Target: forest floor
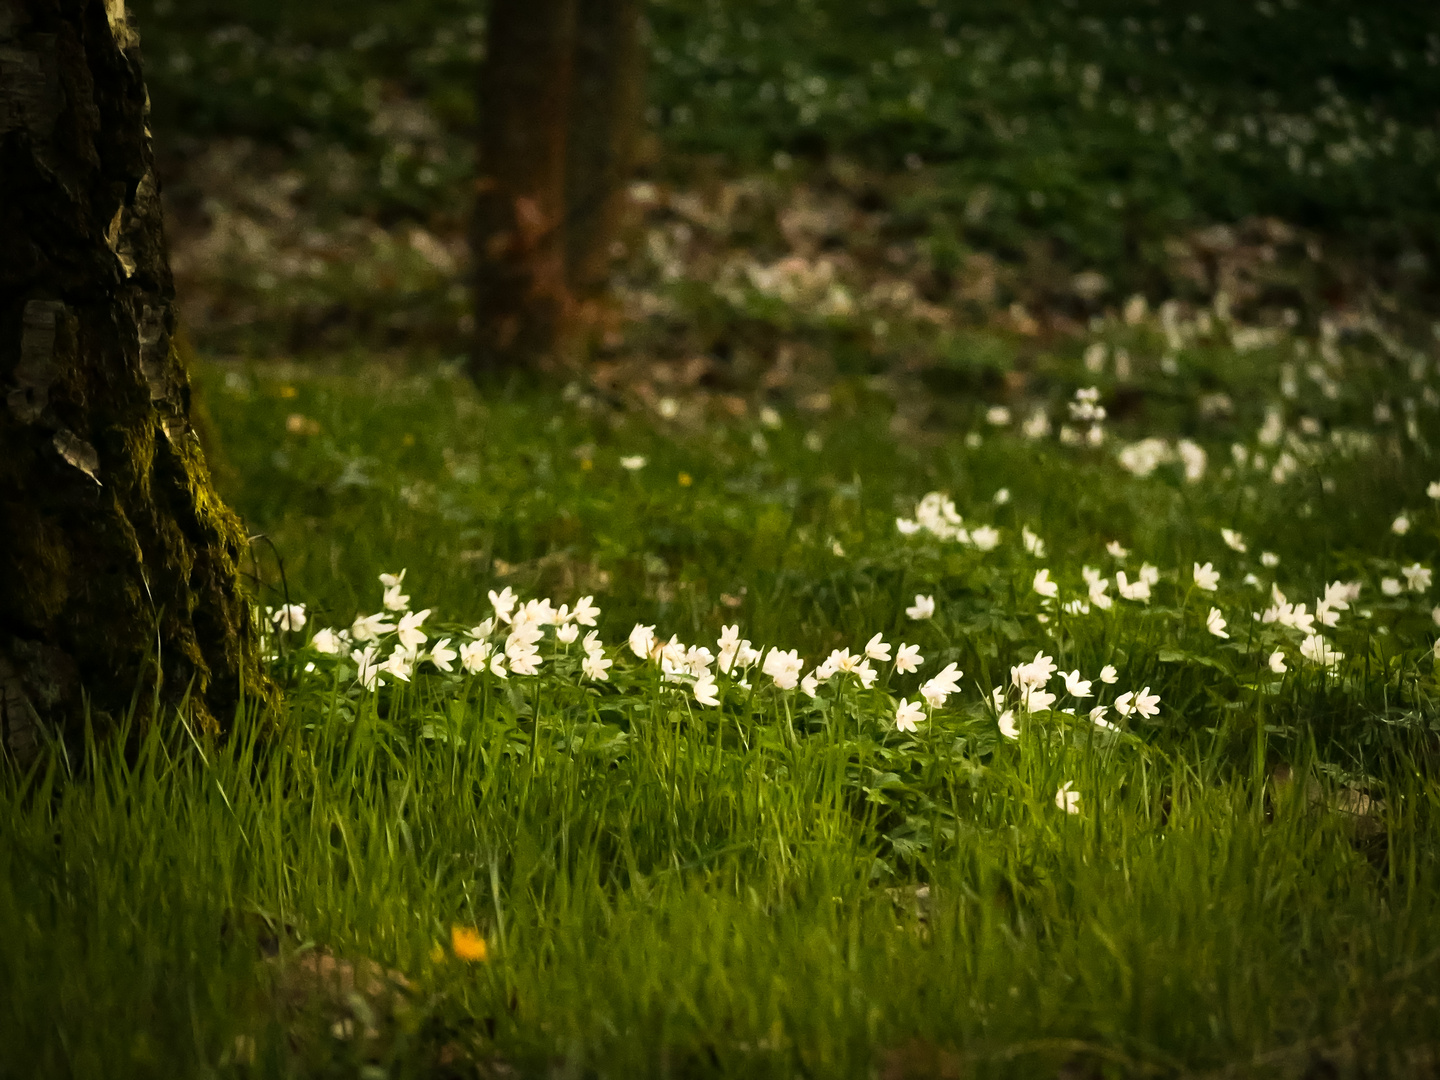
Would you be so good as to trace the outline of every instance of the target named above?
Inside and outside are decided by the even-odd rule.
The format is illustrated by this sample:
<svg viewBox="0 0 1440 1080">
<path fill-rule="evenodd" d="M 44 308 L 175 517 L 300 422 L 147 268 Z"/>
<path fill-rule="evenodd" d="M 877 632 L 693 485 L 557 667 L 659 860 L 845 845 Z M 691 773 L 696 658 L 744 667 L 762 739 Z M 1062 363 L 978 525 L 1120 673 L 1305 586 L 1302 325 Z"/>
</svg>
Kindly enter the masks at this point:
<svg viewBox="0 0 1440 1080">
<path fill-rule="evenodd" d="M 793 1077 L 1434 1076 L 1440 1069 L 1440 645 L 1440 337 L 1422 228 L 1434 194 L 1373 163 L 1386 137 L 1417 161 L 1430 130 L 1405 103 L 1430 85 L 1440 42 L 1384 23 L 1308 24 L 1319 60 L 1357 80 L 1304 106 L 1318 131 L 1333 120 L 1371 149 L 1294 155 L 1264 134 L 1304 110 L 1294 101 L 1206 96 L 1201 52 L 1146 68 L 1130 41 L 1204 44 L 1192 19 L 1077 12 L 1073 22 L 940 24 L 935 5 L 868 5 L 875 23 L 828 54 L 784 51 L 781 29 L 838 5 L 796 4 L 733 71 L 755 4 L 655 6 L 655 155 L 634 185 L 613 304 L 586 368 L 479 390 L 464 377 L 463 207 L 445 197 L 467 115 L 453 85 L 483 27 L 457 15 L 442 35 L 401 21 L 340 46 L 280 24 L 200 33 L 156 3 L 152 90 L 179 162 L 168 175 L 175 266 L 221 487 L 257 537 L 251 569 L 284 708 L 217 746 L 166 723 L 127 755 L 108 747 L 0 774 L 0 1075 Z M 283 138 L 233 122 L 235 87 L 264 81 Z M 1210 126 L 1178 141 L 1209 148 L 1167 180 L 1181 100 Z M 1237 7 L 1232 37 L 1293 17 L 1284 3 Z M 1007 150 L 980 166 L 945 159 L 956 131 Z M 1387 116 L 1363 91 L 1380 70 L 1408 72 Z M 756 137 L 722 128 L 726 101 L 754 98 Z M 1149 89 L 1170 64 L 1193 86 Z M 879 130 L 894 161 L 862 145 Z"/>
</svg>

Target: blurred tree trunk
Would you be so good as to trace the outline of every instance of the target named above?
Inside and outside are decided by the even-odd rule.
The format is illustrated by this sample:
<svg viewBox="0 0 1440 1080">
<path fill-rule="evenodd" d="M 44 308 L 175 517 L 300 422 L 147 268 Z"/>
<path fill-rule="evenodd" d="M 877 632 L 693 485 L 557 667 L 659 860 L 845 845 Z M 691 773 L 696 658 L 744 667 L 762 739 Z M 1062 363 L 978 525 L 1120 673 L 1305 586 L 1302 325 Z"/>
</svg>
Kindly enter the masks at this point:
<svg viewBox="0 0 1440 1080">
<path fill-rule="evenodd" d="M 571 101 L 566 186 L 567 222 L 567 276 L 573 294 L 591 299 L 603 290 L 624 204 L 625 185 L 633 166 L 640 130 L 643 72 L 640 30 L 641 0 L 578 0 L 575 71 Z"/>
<path fill-rule="evenodd" d="M 261 698 L 272 693 L 259 663 L 251 610 L 241 590 L 238 566 L 247 545 L 238 521 L 218 500 L 189 418 L 190 380 L 172 342 L 176 317 L 147 122 L 148 106 L 136 36 L 127 24 L 123 0 L 0 0 L 0 331 L 0 380 L 6 391 L 0 425 L 0 743 L 22 758 L 32 755 L 45 732 L 73 738 L 87 716 L 101 729 L 115 723 L 137 702 L 140 721 L 149 719 L 153 701 L 175 707 L 188 697 L 191 720 L 210 733 L 225 730 L 243 693 Z"/>
<path fill-rule="evenodd" d="M 603 292 L 610 255 L 623 211 L 624 185 L 633 164 L 640 128 L 642 83 L 641 0 L 494 0 L 490 16 L 487 58 L 480 77 L 480 171 L 471 247 L 475 272 L 476 347 L 472 368 L 475 374 L 535 365 L 557 357 L 573 345 L 585 304 Z"/>
<path fill-rule="evenodd" d="M 576 0 L 494 0 L 489 17 L 487 55 L 480 74 L 479 168 L 471 243 L 475 280 L 476 345 L 472 368 L 476 376 L 535 364 L 553 356 L 559 347 L 572 304 L 566 280 L 564 235 L 567 117 L 572 81 Z"/>
</svg>

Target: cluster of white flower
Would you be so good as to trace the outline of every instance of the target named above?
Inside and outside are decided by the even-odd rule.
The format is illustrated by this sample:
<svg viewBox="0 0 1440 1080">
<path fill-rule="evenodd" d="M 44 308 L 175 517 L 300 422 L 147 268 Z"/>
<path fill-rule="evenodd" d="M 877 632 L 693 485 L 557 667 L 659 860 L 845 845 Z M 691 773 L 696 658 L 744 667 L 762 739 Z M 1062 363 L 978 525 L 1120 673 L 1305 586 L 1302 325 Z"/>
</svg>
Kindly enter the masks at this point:
<svg viewBox="0 0 1440 1080">
<path fill-rule="evenodd" d="M 1333 649 L 1316 630 L 1317 621 L 1324 627 L 1333 628 L 1339 624 L 1340 612 L 1345 611 L 1359 598 L 1361 586 L 1358 582 L 1347 583 L 1336 581 L 1326 587 L 1324 596 L 1316 600 L 1314 612 L 1309 611 L 1306 604 L 1291 604 L 1277 585 L 1271 585 L 1271 606 L 1255 616 L 1262 624 L 1274 624 L 1306 635 L 1300 646 L 1301 656 L 1314 663 L 1332 667 L 1345 655 Z M 1270 656 L 1270 668 L 1278 673 L 1284 671 L 1283 654 L 1278 650 Z"/>
<path fill-rule="evenodd" d="M 917 504 L 914 518 L 897 518 L 896 525 L 902 535 L 913 535 L 925 531 L 943 540 L 958 542 L 985 552 L 995 549 L 1000 543 L 1001 533 L 987 524 L 967 531 L 963 526 L 963 521 L 951 499 L 939 492 L 930 492 Z"/>
<path fill-rule="evenodd" d="M 1093 696 L 1094 680 L 1085 679 L 1078 669 L 1069 672 L 1059 671 L 1052 658 L 1038 651 L 1032 661 L 1011 667 L 1010 687 L 996 686 L 990 694 L 1000 731 L 1007 739 L 1019 739 L 1017 714 L 1028 715 L 1052 710 L 1062 694 L 1068 695 L 1076 704 L 1059 710 L 1073 716 L 1080 702 Z M 1158 714 L 1160 697 L 1151 693 L 1147 685 L 1143 690 L 1126 692 L 1115 699 L 1113 707 L 1122 718 L 1135 714 L 1148 718 Z M 1112 706 L 1097 704 L 1088 710 L 1087 716 L 1095 725 L 1108 730 L 1117 729 L 1106 717 Z M 1119 679 L 1115 666 L 1106 664 L 1097 676 L 1099 683 L 1113 686 Z M 1046 688 L 1055 677 L 1061 679 L 1065 687 L 1058 694 Z"/>
<path fill-rule="evenodd" d="M 1182 467 L 1186 482 L 1194 483 L 1203 478 L 1207 469 L 1208 457 L 1204 449 L 1189 439 L 1180 439 L 1172 445 L 1164 438 L 1150 437 L 1125 446 L 1117 456 L 1122 467 L 1137 477 L 1147 477 L 1162 465 L 1178 462 Z"/>
<path fill-rule="evenodd" d="M 1072 401 L 1067 404 L 1071 421 L 1087 425 L 1086 429 L 1082 431 L 1067 425 L 1062 425 L 1059 432 L 1059 439 L 1062 444 L 1075 446 L 1080 445 L 1099 446 L 1104 442 L 1105 434 L 1103 423 L 1107 415 L 1106 409 L 1099 402 L 1100 391 L 1094 387 L 1077 390 Z"/>
</svg>

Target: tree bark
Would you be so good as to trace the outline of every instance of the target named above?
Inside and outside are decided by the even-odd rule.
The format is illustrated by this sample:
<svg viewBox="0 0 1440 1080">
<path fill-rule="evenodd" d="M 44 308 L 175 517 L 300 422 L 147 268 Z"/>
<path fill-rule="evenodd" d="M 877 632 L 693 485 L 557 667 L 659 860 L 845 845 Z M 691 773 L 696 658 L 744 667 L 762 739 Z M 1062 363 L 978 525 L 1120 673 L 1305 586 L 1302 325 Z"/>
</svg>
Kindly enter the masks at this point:
<svg viewBox="0 0 1440 1080">
<path fill-rule="evenodd" d="M 574 74 L 567 149 L 566 216 L 567 277 L 572 294 L 583 299 L 593 299 L 603 291 L 624 207 L 625 185 L 633 166 L 640 130 L 643 78 L 640 0 L 578 0 Z"/>
<path fill-rule="evenodd" d="M 566 284 L 564 235 L 567 122 L 574 54 L 575 0 L 494 0 L 489 18 L 487 56 L 480 73 L 479 175 L 471 241 L 475 280 L 476 346 L 471 368 L 476 376 L 539 364 L 556 356 L 573 303 Z"/>
<path fill-rule="evenodd" d="M 237 573 L 247 544 L 239 522 L 217 497 L 189 417 L 190 380 L 173 344 L 175 316 L 137 39 L 120 0 L 0 0 L 0 380 L 7 398 L 0 410 L 0 740 L 15 755 L 30 756 L 48 732 L 71 739 L 87 720 L 101 729 L 119 723 L 133 707 L 142 726 L 162 708 L 185 706 L 193 723 L 212 734 L 225 731 L 242 696 L 265 697 L 272 693 L 260 666 L 253 615 Z"/>
</svg>

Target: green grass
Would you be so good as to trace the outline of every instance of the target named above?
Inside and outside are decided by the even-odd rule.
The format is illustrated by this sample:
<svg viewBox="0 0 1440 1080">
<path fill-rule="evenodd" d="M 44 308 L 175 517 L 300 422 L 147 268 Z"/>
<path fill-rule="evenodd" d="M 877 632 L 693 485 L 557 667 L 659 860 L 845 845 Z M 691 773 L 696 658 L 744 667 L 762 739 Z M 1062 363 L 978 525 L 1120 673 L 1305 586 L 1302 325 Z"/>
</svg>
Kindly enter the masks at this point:
<svg viewBox="0 0 1440 1080">
<path fill-rule="evenodd" d="M 1143 358 L 1124 380 L 1058 354 L 1039 365 L 1056 425 L 1073 388 L 1097 378 L 1105 401 L 1138 400 L 1097 450 L 985 425 L 980 406 L 938 402 L 928 422 L 909 420 L 877 383 L 840 380 L 826 409 L 733 417 L 708 395 L 678 395 L 673 419 L 612 409 L 588 389 L 472 388 L 444 364 L 225 365 L 201 372 L 233 475 L 230 496 L 258 534 L 255 569 L 263 603 L 306 602 L 310 624 L 276 646 L 286 711 L 218 746 L 196 744 L 173 719 L 130 750 L 81 747 L 0 779 L 0 1073 L 20 1075 L 474 1075 L 477 1066 L 529 1075 L 1256 1075 L 1427 1075 L 1435 1067 L 1440 939 L 1433 591 L 1385 596 L 1378 582 L 1434 555 L 1440 516 L 1424 493 L 1432 472 L 1434 358 L 1402 372 L 1370 335 L 1342 337 L 1335 395 L 1306 378 L 1291 397 L 1272 392 L 1292 342 L 1241 356 L 1216 337 L 1181 352 L 1185 370 L 1165 379 Z M 325 657 L 303 642 L 379 606 L 378 572 L 400 570 L 430 635 L 463 638 L 501 585 L 560 602 L 595 594 L 613 668 L 604 684 L 580 677 L 577 651 L 546 643 L 540 676 L 473 676 L 422 665 L 412 681 L 363 691 L 349 657 Z M 635 620 L 712 647 L 723 623 L 816 661 L 875 633 L 921 646 L 920 673 L 828 683 L 814 700 L 752 671 L 750 689 L 721 678 L 722 708 L 706 708 L 622 645 Z M 1107 662 L 1119 672 L 1098 700 L 1150 685 L 1162 708 L 1110 732 L 1061 711 L 1022 717 L 1018 742 L 1001 736 L 987 694 L 1039 648 L 1092 680 Z M 1333 579 L 1361 581 L 1361 596 L 1324 635 L 1347 656 L 1330 670 L 1300 656 L 1301 634 L 1257 621 L 1271 582 L 1308 603 Z M 1084 595 L 1083 564 L 1113 576 L 1112 539 L 1161 571 L 1151 601 L 1068 615 L 1030 588 L 1036 569 L 1049 567 L 1065 601 Z M 315 950 L 404 973 L 404 1004 L 295 990 Z M 895 528 L 928 490 L 950 491 L 970 528 L 993 522 L 1003 539 L 992 553 Z M 1188 483 L 1174 463 L 1137 478 L 1115 464 L 1117 449 L 1141 435 L 1191 433 L 1210 453 L 1205 477 Z M 895 702 L 952 660 L 966 672 L 961 691 L 910 734 L 895 729 Z M 1281 449 L 1256 439 L 1267 409 L 1281 409 L 1299 468 L 1280 484 L 1268 472 Z M 465 964 L 446 947 L 452 925 L 478 927 L 490 959 Z M 1232 416 L 1201 420 L 1196 400 L 1220 387 L 1234 396 Z M 1210 561 L 1223 575 L 1213 595 L 1194 587 L 1190 565 Z M 902 613 L 917 592 L 936 596 L 936 617 L 916 623 Z M 1104 332 L 1143 357 L 1147 323 Z M 1205 632 L 1209 606 L 1229 619 L 1228 641 Z M 1081 794 L 1075 815 L 1054 803 L 1063 783 Z M 1019 543 L 1022 525 L 1045 539 L 1043 559 Z M 1268 458 L 1237 470 L 1228 444 Z M 1397 422 L 1372 418 L 1375 399 L 1394 400 Z M 1245 533 L 1246 554 L 1224 546 L 1221 527 Z M 1264 660 L 1279 647 L 1289 666 L 1280 676 Z"/>
</svg>

